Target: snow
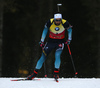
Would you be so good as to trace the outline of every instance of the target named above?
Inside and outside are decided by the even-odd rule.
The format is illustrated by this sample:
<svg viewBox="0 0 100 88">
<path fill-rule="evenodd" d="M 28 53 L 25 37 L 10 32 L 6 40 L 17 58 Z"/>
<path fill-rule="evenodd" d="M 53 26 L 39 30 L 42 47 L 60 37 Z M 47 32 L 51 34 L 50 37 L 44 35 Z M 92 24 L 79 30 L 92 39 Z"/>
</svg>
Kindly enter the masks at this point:
<svg viewBox="0 0 100 88">
<path fill-rule="evenodd" d="M 100 78 L 59 78 L 59 82 L 55 82 L 53 78 L 34 78 L 36 79 L 40 79 L 42 80 L 37 80 L 33 81 L 35 80 L 29 81 L 12 81 L 10 80 L 17 79 L 19 78 L 0 78 L 0 88 L 100 88 Z"/>
</svg>

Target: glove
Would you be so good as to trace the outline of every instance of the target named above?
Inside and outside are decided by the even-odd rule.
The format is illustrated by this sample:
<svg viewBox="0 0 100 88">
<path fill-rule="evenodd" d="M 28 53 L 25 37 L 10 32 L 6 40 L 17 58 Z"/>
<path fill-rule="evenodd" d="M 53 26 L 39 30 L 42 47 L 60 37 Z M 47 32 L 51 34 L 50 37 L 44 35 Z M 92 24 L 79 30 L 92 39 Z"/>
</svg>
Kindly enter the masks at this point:
<svg viewBox="0 0 100 88">
<path fill-rule="evenodd" d="M 43 49 L 44 45 L 44 42 L 40 41 L 39 43 L 40 47 L 42 47 Z"/>
<path fill-rule="evenodd" d="M 67 44 L 69 45 L 71 41 L 72 40 L 68 40 L 64 43 Z"/>
</svg>

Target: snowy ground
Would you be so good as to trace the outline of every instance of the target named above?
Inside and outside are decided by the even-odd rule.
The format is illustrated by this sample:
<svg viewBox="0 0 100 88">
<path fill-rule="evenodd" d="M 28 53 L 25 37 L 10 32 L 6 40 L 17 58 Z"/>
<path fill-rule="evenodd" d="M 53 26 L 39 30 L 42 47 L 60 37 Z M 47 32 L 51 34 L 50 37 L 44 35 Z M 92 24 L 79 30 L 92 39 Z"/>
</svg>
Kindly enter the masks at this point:
<svg viewBox="0 0 100 88">
<path fill-rule="evenodd" d="M 42 80 L 28 81 L 10 81 L 13 79 L 17 79 L 15 78 L 0 78 L 0 88 L 100 88 L 100 79 L 98 78 L 99 79 L 93 78 L 83 78 L 85 79 L 81 78 L 60 78 L 58 83 L 56 82 L 55 82 L 53 78 L 38 78 Z"/>
</svg>

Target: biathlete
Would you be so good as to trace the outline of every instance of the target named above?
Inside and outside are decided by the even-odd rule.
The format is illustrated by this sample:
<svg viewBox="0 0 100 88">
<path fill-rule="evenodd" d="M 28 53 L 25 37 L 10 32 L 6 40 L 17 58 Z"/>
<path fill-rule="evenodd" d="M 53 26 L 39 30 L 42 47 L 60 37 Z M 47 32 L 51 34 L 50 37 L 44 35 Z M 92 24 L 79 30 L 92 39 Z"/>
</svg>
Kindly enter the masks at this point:
<svg viewBox="0 0 100 88">
<path fill-rule="evenodd" d="M 33 79 L 37 76 L 38 72 L 41 68 L 49 53 L 54 49 L 56 50 L 55 52 L 55 56 L 54 71 L 54 78 L 57 79 L 59 78 L 59 71 L 61 62 L 60 57 L 62 52 L 64 48 L 64 43 L 66 44 L 70 44 L 70 43 L 72 39 L 72 27 L 67 20 L 62 19 L 62 14 L 58 13 L 56 14 L 54 14 L 54 18 L 50 19 L 45 25 L 42 35 L 40 43 L 40 45 L 43 49 L 42 54 L 36 65 L 35 69 L 33 73 L 27 77 L 28 80 L 32 80 Z M 49 30 L 49 37 L 48 41 L 44 46 L 44 41 L 47 34 Z M 69 31 L 68 32 L 68 38 L 65 42 L 65 30 Z"/>
</svg>

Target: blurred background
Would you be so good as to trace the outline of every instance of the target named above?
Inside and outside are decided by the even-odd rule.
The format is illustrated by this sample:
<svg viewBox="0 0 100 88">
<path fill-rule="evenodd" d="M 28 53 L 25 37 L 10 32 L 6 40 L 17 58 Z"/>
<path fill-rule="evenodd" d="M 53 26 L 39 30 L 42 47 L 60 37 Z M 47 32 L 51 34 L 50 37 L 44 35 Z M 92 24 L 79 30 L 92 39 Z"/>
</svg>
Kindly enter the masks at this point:
<svg viewBox="0 0 100 88">
<path fill-rule="evenodd" d="M 73 25 L 73 37 L 72 41 L 70 45 L 71 50 L 75 66 L 78 73 L 78 77 L 84 77 L 82 78 L 89 77 L 87 78 L 96 77 L 100 77 L 100 0 L 0 0 L 0 76 L 3 77 L 26 77 L 33 72 L 37 62 L 41 55 L 42 50 L 39 46 L 39 42 L 41 37 L 42 32 L 44 28 L 45 23 L 51 18 L 53 18 L 54 13 L 57 13 L 57 3 L 62 3 L 62 6 L 60 7 L 60 11 L 63 15 L 63 18 L 69 21 L 70 24 Z M 68 52 L 68 51 L 66 44 L 61 57 L 60 77 L 72 77 L 74 76 L 74 72 L 70 56 Z M 46 65 L 46 70 L 48 77 L 53 77 L 54 63 L 55 58 L 54 57 L 54 51 L 52 51 L 49 55 L 45 63 Z M 42 67 L 38 74 L 38 77 L 44 77 L 44 67 Z M 48 35 L 47 37 L 45 42 L 47 41 Z"/>
</svg>

